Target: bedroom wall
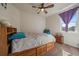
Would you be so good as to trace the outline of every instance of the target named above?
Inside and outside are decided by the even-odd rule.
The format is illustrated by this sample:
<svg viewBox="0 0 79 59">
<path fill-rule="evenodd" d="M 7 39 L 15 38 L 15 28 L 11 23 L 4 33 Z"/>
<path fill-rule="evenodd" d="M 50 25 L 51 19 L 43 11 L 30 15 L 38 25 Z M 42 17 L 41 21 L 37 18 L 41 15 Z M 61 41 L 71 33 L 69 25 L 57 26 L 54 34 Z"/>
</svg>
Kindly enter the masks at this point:
<svg viewBox="0 0 79 59">
<path fill-rule="evenodd" d="M 62 32 L 64 36 L 64 43 L 67 44 L 72 45 L 70 46 L 78 47 L 79 49 L 79 18 L 78 16 L 77 26 L 77 32 L 69 33 L 66 32 Z M 56 14 L 51 16 L 50 16 L 46 18 L 46 27 L 50 29 L 52 29 L 50 30 L 54 33 L 55 32 L 61 32 L 60 27 L 60 17 Z M 79 15 L 79 9 L 78 11 L 78 15 Z"/>
<path fill-rule="evenodd" d="M 39 33 L 43 32 L 43 31 L 45 28 L 45 18 L 40 16 L 39 17 L 37 13 L 37 15 L 31 13 L 25 12 L 22 11 L 21 14 L 21 31 L 26 32 L 39 32 Z"/>
<path fill-rule="evenodd" d="M 10 4 L 8 4 L 6 11 L 0 4 L 0 20 L 2 20 L 3 19 L 8 21 L 12 26 L 17 28 L 18 31 L 20 31 L 20 11 Z"/>
<path fill-rule="evenodd" d="M 50 31 L 54 34 L 56 32 L 60 32 L 60 25 L 59 21 L 60 23 L 59 16 L 56 14 L 53 15 L 46 18 L 46 28 L 50 29 Z"/>
</svg>

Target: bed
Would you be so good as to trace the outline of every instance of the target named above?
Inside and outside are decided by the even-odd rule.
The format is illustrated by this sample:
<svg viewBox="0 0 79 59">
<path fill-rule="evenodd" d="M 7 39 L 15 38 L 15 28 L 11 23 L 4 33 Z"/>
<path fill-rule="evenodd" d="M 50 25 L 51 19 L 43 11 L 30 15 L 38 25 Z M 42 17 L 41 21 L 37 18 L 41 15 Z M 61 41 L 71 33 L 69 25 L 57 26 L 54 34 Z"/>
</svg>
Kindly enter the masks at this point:
<svg viewBox="0 0 79 59">
<path fill-rule="evenodd" d="M 54 42 L 55 44 L 55 40 L 54 36 L 45 34 L 43 33 L 28 33 L 26 38 L 18 39 L 10 41 L 8 38 L 9 35 L 12 34 L 16 34 L 17 33 L 17 29 L 15 28 L 9 27 L 1 26 L 0 30 L 1 28 L 1 37 L 0 35 L 1 40 L 0 41 L 2 42 L 2 46 L 1 44 L 0 47 L 4 47 L 1 49 L 0 50 L 0 55 L 4 55 L 2 56 L 6 55 L 11 56 L 38 56 L 43 55 L 55 47 Z"/>
<path fill-rule="evenodd" d="M 12 51 L 10 55 L 21 56 L 31 56 L 42 55 L 46 53 L 52 49 L 54 48 L 55 39 L 54 36 L 50 35 L 52 34 L 38 33 L 28 33 L 26 38 L 18 39 L 12 41 Z"/>
<path fill-rule="evenodd" d="M 42 34 L 29 34 L 27 38 L 23 38 L 19 40 L 19 39 L 17 39 L 12 41 L 12 52 L 15 55 L 15 53 L 17 54 L 17 53 L 19 54 L 19 52 L 21 52 L 26 50 L 26 51 L 29 51 L 30 49 L 33 50 L 33 52 L 34 54 L 31 54 L 31 55 L 41 55 L 45 53 L 54 47 L 55 38 L 52 35 L 44 34 L 43 32 Z M 25 55 L 25 54 L 21 53 L 20 54 Z M 43 49 L 45 49 L 43 50 Z M 36 51 L 34 52 L 34 51 Z M 48 48 L 47 47 L 48 47 Z M 46 50 L 45 50 L 46 49 Z M 40 51 L 40 52 L 39 51 Z M 32 53 L 32 52 L 31 52 Z M 26 54 L 27 54 L 27 53 Z"/>
</svg>

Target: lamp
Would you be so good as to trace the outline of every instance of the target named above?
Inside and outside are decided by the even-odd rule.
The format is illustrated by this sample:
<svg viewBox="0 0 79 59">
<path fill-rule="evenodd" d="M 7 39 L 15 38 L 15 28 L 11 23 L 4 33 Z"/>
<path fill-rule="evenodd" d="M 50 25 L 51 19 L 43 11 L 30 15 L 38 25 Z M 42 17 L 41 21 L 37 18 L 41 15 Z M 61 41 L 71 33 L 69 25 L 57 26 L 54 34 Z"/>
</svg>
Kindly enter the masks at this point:
<svg viewBox="0 0 79 59">
<path fill-rule="evenodd" d="M 44 9 L 44 8 L 42 8 L 41 10 L 43 13 Z"/>
</svg>

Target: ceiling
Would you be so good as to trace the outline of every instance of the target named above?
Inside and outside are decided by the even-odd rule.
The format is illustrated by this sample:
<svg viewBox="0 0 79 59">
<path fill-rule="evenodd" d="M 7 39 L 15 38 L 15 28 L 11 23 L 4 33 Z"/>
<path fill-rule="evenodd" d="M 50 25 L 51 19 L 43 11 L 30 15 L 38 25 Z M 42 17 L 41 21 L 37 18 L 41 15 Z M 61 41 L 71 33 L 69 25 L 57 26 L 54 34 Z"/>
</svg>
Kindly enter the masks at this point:
<svg viewBox="0 0 79 59">
<path fill-rule="evenodd" d="M 66 10 L 75 5 L 77 4 L 69 3 L 54 3 L 54 7 L 52 8 L 45 9 L 49 12 L 46 14 L 43 12 L 42 12 L 38 15 L 42 16 L 46 16 L 44 17 L 49 16 L 56 13 L 62 12 Z M 30 13 L 37 14 L 36 10 L 38 10 L 31 7 L 34 6 L 38 6 L 42 3 L 14 3 L 13 5 L 20 10 L 23 11 Z M 50 3 L 45 3 L 45 6 L 52 4 Z"/>
</svg>

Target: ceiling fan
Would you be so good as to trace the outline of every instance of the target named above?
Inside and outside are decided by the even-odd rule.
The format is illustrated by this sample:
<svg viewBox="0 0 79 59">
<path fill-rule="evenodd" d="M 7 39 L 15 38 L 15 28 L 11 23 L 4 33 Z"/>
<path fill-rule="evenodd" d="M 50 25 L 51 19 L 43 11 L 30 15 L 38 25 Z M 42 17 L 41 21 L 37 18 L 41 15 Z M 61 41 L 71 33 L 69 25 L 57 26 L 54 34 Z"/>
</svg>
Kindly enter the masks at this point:
<svg viewBox="0 0 79 59">
<path fill-rule="evenodd" d="M 50 8 L 54 7 L 54 4 L 48 5 L 49 6 L 44 6 L 44 3 L 43 3 L 41 4 L 39 5 L 41 6 L 32 6 L 33 8 L 37 8 L 37 12 L 38 10 L 37 14 L 39 14 L 41 11 L 45 13 L 45 14 L 49 13 L 45 10 L 48 8 Z"/>
</svg>

